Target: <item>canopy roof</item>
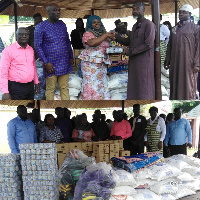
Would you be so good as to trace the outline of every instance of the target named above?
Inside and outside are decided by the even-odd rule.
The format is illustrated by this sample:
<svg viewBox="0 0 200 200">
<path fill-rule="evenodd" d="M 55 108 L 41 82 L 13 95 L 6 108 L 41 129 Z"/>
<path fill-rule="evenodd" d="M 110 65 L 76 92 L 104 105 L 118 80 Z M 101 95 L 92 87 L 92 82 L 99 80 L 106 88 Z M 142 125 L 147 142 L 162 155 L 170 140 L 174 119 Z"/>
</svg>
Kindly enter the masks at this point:
<svg viewBox="0 0 200 200">
<path fill-rule="evenodd" d="M 51 3 L 55 3 L 59 5 L 61 9 L 61 18 L 76 18 L 80 17 L 83 18 L 87 15 L 91 15 L 91 10 L 93 10 L 94 14 L 98 15 L 102 18 L 119 18 L 123 17 L 132 16 L 132 4 L 138 0 L 44 0 L 40 1 L 36 0 L 16 0 L 16 1 L 20 7 L 18 7 L 18 16 L 32 16 L 39 11 L 43 17 L 47 17 L 47 14 L 45 8 L 47 4 Z M 10 3 L 15 0 L 0 0 L 0 14 L 5 15 L 9 15 L 14 16 L 14 5 Z M 160 0 L 160 13 L 175 13 L 175 0 Z M 194 7 L 192 8 L 199 8 L 199 0 L 178 0 L 178 9 L 183 5 L 188 3 Z M 151 0 L 140 0 L 146 4 L 146 9 L 145 14 L 150 16 L 151 12 Z"/>
<path fill-rule="evenodd" d="M 88 100 L 90 101 L 82 100 L 75 100 L 61 101 L 63 100 L 53 101 L 41 100 L 39 101 L 40 105 L 40 108 L 54 108 L 58 107 L 77 108 L 103 108 L 118 107 L 122 107 L 123 102 L 124 103 L 124 107 L 132 107 L 133 105 L 134 104 L 139 103 L 137 104 L 143 105 L 158 102 L 158 100 L 127 100 L 123 101 L 119 100 Z M 0 105 L 16 106 L 20 105 L 24 105 L 27 107 L 33 107 L 37 108 L 38 106 L 38 101 L 36 100 L 2 100 L 1 102 L 0 100 Z"/>
</svg>

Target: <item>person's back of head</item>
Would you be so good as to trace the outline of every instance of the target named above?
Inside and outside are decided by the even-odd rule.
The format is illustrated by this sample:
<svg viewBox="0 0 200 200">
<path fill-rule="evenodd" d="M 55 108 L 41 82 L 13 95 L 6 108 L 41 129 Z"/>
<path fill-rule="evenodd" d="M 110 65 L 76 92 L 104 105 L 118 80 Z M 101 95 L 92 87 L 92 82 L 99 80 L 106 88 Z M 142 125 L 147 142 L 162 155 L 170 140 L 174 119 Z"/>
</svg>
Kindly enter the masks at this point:
<svg viewBox="0 0 200 200">
<path fill-rule="evenodd" d="M 61 107 L 56 107 L 55 109 L 55 113 L 57 116 L 57 118 L 63 118 L 64 116 L 64 109 Z"/>
<path fill-rule="evenodd" d="M 40 13 L 37 13 L 33 15 L 34 23 L 35 26 L 41 22 L 42 22 L 42 17 Z"/>
<path fill-rule="evenodd" d="M 170 31 L 171 31 L 172 27 L 171 23 L 169 21 L 166 21 L 162 23 L 167 26 Z"/>
</svg>

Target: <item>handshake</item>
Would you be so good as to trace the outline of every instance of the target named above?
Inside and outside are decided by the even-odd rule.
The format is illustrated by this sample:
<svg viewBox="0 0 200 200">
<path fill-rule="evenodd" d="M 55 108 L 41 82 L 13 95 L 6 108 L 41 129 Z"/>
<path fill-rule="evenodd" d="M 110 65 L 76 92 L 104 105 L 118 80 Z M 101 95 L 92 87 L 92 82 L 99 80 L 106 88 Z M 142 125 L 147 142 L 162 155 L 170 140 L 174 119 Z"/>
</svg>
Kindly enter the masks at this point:
<svg viewBox="0 0 200 200">
<path fill-rule="evenodd" d="M 115 33 L 106 33 L 107 37 L 111 39 L 112 40 L 116 40 Z"/>
</svg>

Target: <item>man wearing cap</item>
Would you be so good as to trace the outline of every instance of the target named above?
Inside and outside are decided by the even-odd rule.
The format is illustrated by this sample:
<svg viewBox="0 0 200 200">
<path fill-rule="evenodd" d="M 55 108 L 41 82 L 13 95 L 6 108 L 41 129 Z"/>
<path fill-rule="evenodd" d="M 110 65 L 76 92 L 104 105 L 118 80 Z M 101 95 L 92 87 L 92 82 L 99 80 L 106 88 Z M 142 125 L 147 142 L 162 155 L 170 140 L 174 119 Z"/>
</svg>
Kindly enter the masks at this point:
<svg viewBox="0 0 200 200">
<path fill-rule="evenodd" d="M 160 151 L 162 154 L 162 145 L 164 138 L 165 140 L 166 131 L 166 127 L 164 119 L 161 117 L 157 116 L 158 110 L 158 108 L 156 107 L 151 107 L 149 110 L 150 115 L 151 117 L 147 122 L 146 133 L 144 137 L 145 145 L 147 147 L 147 151 L 151 152 Z"/>
<path fill-rule="evenodd" d="M 181 109 L 179 108 L 175 108 L 174 111 L 174 120 L 171 121 L 167 126 L 167 130 L 165 139 L 164 143 L 167 149 L 168 147 L 168 141 L 170 145 L 170 156 L 172 156 L 178 154 L 183 154 L 187 155 L 187 147 L 188 145 L 190 149 L 192 146 L 192 132 L 190 124 L 188 120 L 183 118 L 181 118 Z"/>
<path fill-rule="evenodd" d="M 183 100 L 196 99 L 197 79 L 197 73 L 200 69 L 200 63 L 199 58 L 200 52 L 199 48 L 200 48 L 199 42 L 200 44 L 200 27 L 192 22 L 190 20 L 191 14 L 193 10 L 192 6 L 188 4 L 181 7 L 179 11 L 179 18 L 180 20 L 176 26 L 172 28 L 172 30 L 169 41 L 167 51 L 165 62 L 165 69 L 169 69 L 170 89 L 170 100 Z"/>
</svg>

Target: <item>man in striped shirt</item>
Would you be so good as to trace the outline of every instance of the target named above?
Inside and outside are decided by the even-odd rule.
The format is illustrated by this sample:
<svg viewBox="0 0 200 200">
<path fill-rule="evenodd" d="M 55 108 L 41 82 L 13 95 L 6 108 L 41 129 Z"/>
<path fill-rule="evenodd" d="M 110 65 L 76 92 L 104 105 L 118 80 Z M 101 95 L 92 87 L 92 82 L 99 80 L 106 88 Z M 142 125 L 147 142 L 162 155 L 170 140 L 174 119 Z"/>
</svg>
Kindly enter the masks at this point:
<svg viewBox="0 0 200 200">
<path fill-rule="evenodd" d="M 44 72 L 46 75 L 46 100 L 54 100 L 54 93 L 57 81 L 59 86 L 61 96 L 61 100 L 69 100 L 69 93 L 68 88 L 69 74 L 72 70 L 73 60 L 73 55 L 71 45 L 68 34 L 66 25 L 63 21 L 59 20 L 60 16 L 60 9 L 57 4 L 52 4 L 48 6 L 47 5 L 46 9 L 48 13 L 48 19 L 40 23 L 35 27 L 34 38 L 34 46 L 39 58 L 41 59 L 44 65 Z"/>
</svg>

